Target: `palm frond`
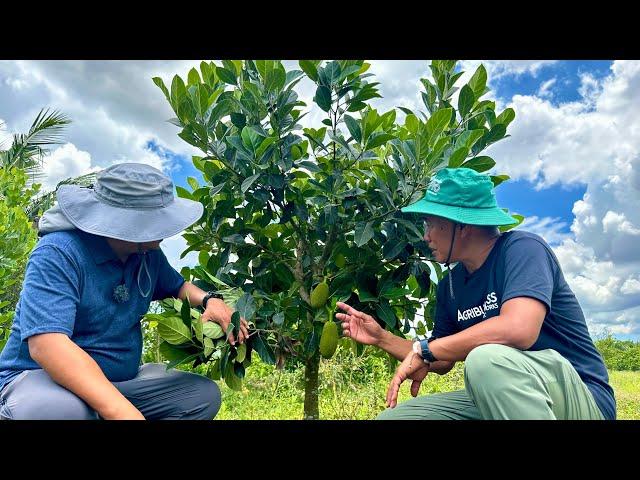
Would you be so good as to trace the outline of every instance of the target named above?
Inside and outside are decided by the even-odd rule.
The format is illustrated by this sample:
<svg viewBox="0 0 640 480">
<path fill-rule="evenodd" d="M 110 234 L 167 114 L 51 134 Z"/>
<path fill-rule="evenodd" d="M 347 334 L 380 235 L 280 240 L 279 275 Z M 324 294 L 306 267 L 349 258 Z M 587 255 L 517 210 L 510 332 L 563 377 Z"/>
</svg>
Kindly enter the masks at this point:
<svg viewBox="0 0 640 480">
<path fill-rule="evenodd" d="M 74 185 L 87 186 L 95 183 L 97 171 L 77 177 L 72 177 L 62 180 L 57 184 L 55 189 L 44 193 L 32 200 L 26 209 L 26 213 L 30 220 L 33 221 L 48 209 L 54 206 L 56 199 L 56 193 L 60 186 L 65 185 Z"/>
<path fill-rule="evenodd" d="M 42 159 L 49 151 L 48 146 L 64 143 L 62 133 L 64 129 L 71 121 L 67 116 L 55 110 L 50 112 L 49 109 L 42 109 L 38 114 L 27 134 L 18 134 L 14 135 L 12 144 L 8 151 L 1 152 L 4 154 L 0 158 L 3 166 L 6 166 L 31 169 L 32 176 L 37 176 L 42 167 Z"/>
</svg>

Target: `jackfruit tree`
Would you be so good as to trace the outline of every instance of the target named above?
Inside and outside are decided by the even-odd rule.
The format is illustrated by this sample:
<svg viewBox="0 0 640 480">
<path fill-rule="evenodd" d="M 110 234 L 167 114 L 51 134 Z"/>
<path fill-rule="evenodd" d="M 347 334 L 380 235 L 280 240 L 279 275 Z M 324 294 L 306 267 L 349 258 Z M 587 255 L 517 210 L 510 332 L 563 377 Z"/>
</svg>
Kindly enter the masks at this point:
<svg viewBox="0 0 640 480">
<path fill-rule="evenodd" d="M 431 77 L 422 79 L 424 112 L 400 107 L 381 112 L 370 106 L 373 99 L 381 97 L 379 85 L 368 71 L 370 64 L 361 60 L 325 61 L 303 60 L 288 71 L 281 61 L 224 60 L 220 63 L 204 62 L 189 71 L 186 79 L 174 75 L 169 88 L 160 78 L 153 78 L 177 116 L 169 121 L 179 127 L 178 137 L 203 152 L 192 160 L 202 178 L 188 178 L 189 189 L 177 187 L 178 195 L 204 204 L 204 216 L 183 235 L 189 245 L 183 254 L 198 252 L 199 265 L 181 270 L 184 276 L 207 290 L 222 289 L 226 300 L 237 309 L 229 329 L 238 329 L 241 315 L 252 325 L 246 346 L 231 346 L 219 326 L 200 326 L 199 312 L 186 303 L 165 300 L 165 313 L 148 315 L 164 341 L 160 348 L 171 365 L 208 363 L 208 374 L 215 379 L 223 378 L 231 388 L 238 388 L 254 353 L 269 364 L 305 366 L 304 418 L 318 418 L 318 366 L 321 358 L 334 355 L 341 330 L 334 317 L 336 301 L 343 301 L 374 316 L 381 325 L 398 335 L 406 335 L 418 312 L 424 308 L 424 320 L 414 323 L 419 335 L 432 327 L 435 287 L 430 277 L 443 275 L 439 265 L 428 260 L 430 252 L 422 237 L 420 220 L 401 214 L 398 209 L 422 197 L 431 175 L 443 167 L 466 167 L 486 172 L 495 166 L 494 160 L 480 152 L 506 136 L 506 128 L 516 115 L 509 107 L 496 116 L 495 102 L 482 98 L 488 93 L 486 70 L 481 65 L 455 96 L 462 73 L 454 60 L 434 61 L 429 65 Z M 298 96 L 303 81 L 316 92 L 310 105 Z M 314 108 L 325 118 L 311 126 L 304 118 Z M 495 175 L 495 185 L 509 178 L 504 175 Z"/>
</svg>

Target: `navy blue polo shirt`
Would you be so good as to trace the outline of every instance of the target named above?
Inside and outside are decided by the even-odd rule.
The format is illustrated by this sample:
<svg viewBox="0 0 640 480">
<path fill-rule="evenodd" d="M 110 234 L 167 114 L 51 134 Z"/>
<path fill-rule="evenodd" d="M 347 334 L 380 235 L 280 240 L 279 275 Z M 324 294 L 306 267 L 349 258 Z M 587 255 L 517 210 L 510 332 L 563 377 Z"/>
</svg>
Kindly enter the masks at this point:
<svg viewBox="0 0 640 480">
<path fill-rule="evenodd" d="M 142 350 L 141 318 L 148 310 L 151 301 L 176 296 L 184 282 L 182 276 L 172 268 L 161 250 L 151 250 L 146 254 L 151 283 L 143 270 L 140 280 L 142 290 L 152 292 L 147 298 L 143 297 L 138 289 L 137 275 L 143 254 L 131 254 L 123 264 L 104 238 L 78 230 L 51 232 L 39 240 L 28 261 L 22 290 L 16 311 L 10 336 L 0 355 L 0 389 L 24 370 L 41 368 L 29 355 L 27 339 L 33 335 L 56 332 L 65 334 L 95 360 L 110 381 L 124 381 L 134 378 L 140 365 Z M 130 299 L 124 303 L 116 303 L 113 298 L 114 287 L 124 282 L 128 286 Z"/>
<path fill-rule="evenodd" d="M 608 382 L 608 372 L 601 356 L 590 337 L 582 309 L 564 277 L 554 252 L 540 236 L 522 231 L 511 231 L 502 234 L 482 266 L 470 275 L 462 263 L 458 263 L 451 271 L 453 288 L 455 298 L 451 298 L 448 279 L 443 279 L 438 285 L 433 337 L 439 338 L 457 333 L 488 318 L 499 315 L 502 304 L 510 299 L 518 297 L 529 297 L 539 300 L 548 308 L 538 339 L 528 350 L 533 351 L 552 349 L 556 351 L 570 362 L 591 392 L 605 419 L 615 419 L 616 407 L 613 389 Z"/>
</svg>

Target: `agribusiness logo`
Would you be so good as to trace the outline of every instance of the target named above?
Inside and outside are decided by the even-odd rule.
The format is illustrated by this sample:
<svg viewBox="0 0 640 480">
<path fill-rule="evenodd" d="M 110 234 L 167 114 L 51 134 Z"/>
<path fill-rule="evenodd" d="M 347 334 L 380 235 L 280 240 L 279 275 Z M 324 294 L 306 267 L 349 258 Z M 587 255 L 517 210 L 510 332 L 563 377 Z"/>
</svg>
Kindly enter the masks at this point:
<svg viewBox="0 0 640 480">
<path fill-rule="evenodd" d="M 487 311 L 496 309 L 500 308 L 499 307 L 496 294 L 497 293 L 493 292 L 487 295 L 486 300 L 482 305 L 470 308 L 462 312 L 458 309 L 458 321 L 464 321 L 476 318 L 481 316 L 485 320 Z"/>
</svg>

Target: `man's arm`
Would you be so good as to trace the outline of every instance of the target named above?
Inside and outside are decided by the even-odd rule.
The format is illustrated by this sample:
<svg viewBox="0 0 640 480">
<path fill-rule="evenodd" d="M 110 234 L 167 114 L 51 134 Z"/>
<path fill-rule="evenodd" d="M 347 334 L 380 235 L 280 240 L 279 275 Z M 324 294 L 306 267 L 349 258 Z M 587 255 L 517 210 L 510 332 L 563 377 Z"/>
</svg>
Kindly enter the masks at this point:
<svg viewBox="0 0 640 480">
<path fill-rule="evenodd" d="M 509 300 L 502 305 L 500 315 L 481 322 L 458 333 L 432 341 L 428 346 L 437 360 L 452 361 L 464 360 L 473 349 L 483 344 L 501 344 L 524 350 L 532 346 L 538 338 L 546 313 L 546 305 L 538 300 L 526 297 L 517 297 Z"/>
<path fill-rule="evenodd" d="M 67 335 L 60 333 L 47 333 L 32 336 L 28 338 L 29 354 L 50 376 L 57 383 L 74 393 L 95 410 L 103 419 L 135 419 L 144 420 L 143 415 L 119 391 L 106 377 L 94 359 L 73 342 Z"/>
<path fill-rule="evenodd" d="M 399 360 L 403 361 L 412 350 L 413 341 L 399 337 L 390 332 L 381 329 L 380 338 L 375 345 L 384 350 Z M 443 375 L 449 372 L 455 364 L 455 361 L 439 361 L 430 363 L 429 371 Z"/>
</svg>

